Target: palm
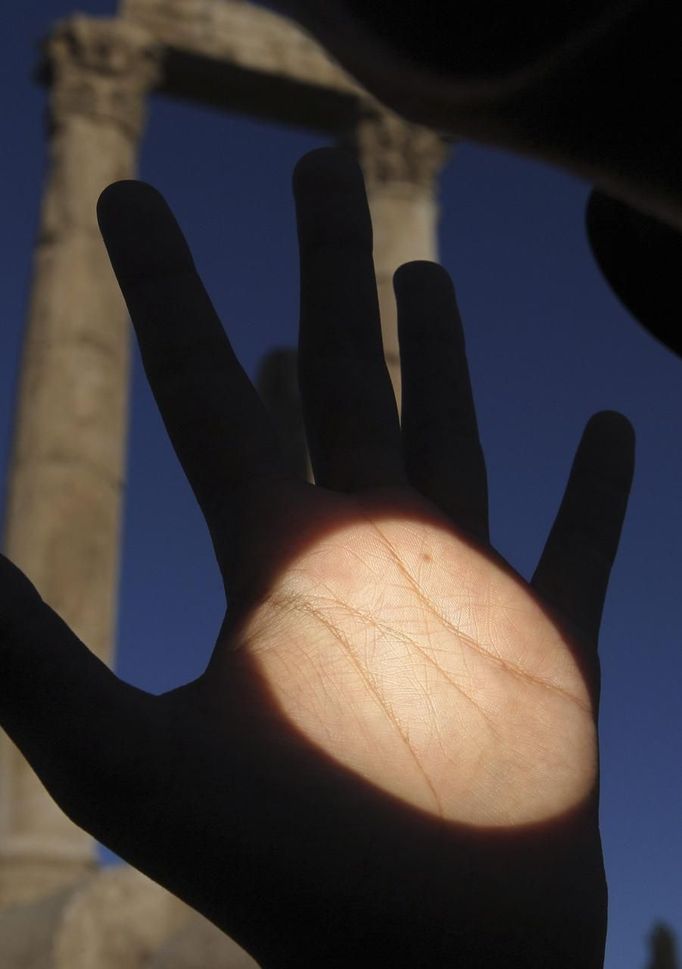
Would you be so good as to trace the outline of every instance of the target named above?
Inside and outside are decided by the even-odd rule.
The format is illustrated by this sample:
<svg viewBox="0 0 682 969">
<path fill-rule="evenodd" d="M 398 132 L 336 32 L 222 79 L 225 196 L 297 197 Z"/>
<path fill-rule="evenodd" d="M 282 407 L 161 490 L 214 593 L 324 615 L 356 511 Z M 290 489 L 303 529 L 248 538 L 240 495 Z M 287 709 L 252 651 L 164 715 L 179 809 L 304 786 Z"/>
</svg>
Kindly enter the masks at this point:
<svg viewBox="0 0 682 969">
<path fill-rule="evenodd" d="M 287 522 L 294 536 L 312 532 L 235 634 L 218 646 L 228 667 L 235 650 L 246 655 L 289 722 L 321 751 L 402 800 L 440 817 L 477 824 L 504 825 L 540 820 L 565 811 L 592 788 L 596 771 L 596 730 L 588 684 L 574 657 L 567 635 L 548 615 L 528 586 L 495 556 L 465 538 L 432 505 L 408 488 L 353 498 L 308 490 L 299 497 L 301 519 L 290 512 Z M 293 539 L 277 534 L 277 547 L 291 548 Z"/>
<path fill-rule="evenodd" d="M 408 263 L 395 274 L 403 384 L 400 424 L 382 352 L 369 216 L 359 168 L 343 153 L 323 150 L 304 157 L 295 174 L 301 265 L 300 380 L 315 486 L 294 480 L 283 464 L 268 417 L 228 344 L 173 217 L 156 192 L 136 182 L 112 186 L 100 199 L 99 222 L 140 342 L 145 368 L 164 421 L 208 523 L 229 606 L 208 669 L 195 681 L 156 698 L 121 683 L 81 645 L 8 561 L 0 560 L 5 579 L 1 721 L 60 805 L 76 822 L 221 926 L 269 966 L 429 965 L 596 968 L 603 952 L 605 900 L 597 817 L 596 721 L 599 686 L 596 640 L 604 594 L 622 523 L 632 469 L 632 434 L 625 419 L 608 412 L 591 419 L 578 450 L 564 500 L 531 583 L 527 584 L 489 546 L 486 477 L 454 294 L 447 274 L 433 263 Z"/>
</svg>

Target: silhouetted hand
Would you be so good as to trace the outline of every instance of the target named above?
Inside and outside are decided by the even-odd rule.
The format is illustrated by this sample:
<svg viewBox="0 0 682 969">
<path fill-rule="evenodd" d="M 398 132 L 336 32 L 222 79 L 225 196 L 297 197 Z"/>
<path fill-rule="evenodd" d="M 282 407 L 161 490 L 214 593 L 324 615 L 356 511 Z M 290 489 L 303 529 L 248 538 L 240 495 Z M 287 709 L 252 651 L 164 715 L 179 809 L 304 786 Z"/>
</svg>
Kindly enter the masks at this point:
<svg viewBox="0 0 682 969">
<path fill-rule="evenodd" d="M 592 969 L 603 962 L 606 897 L 597 815 L 598 625 L 632 476 L 633 434 L 625 417 L 607 411 L 592 418 L 581 441 L 561 509 L 530 585 L 489 547 L 485 474 L 454 293 L 447 272 L 432 262 L 407 263 L 395 275 L 403 385 L 402 430 L 382 352 L 370 221 L 360 169 L 348 154 L 324 148 L 301 158 L 294 173 L 301 260 L 300 382 L 316 486 L 289 477 L 262 404 L 230 348 L 176 222 L 159 193 L 141 182 L 119 182 L 104 190 L 98 208 L 101 229 L 139 339 L 145 370 L 176 451 L 205 515 L 230 604 L 208 668 L 196 681 L 157 697 L 122 683 L 84 647 L 7 558 L 2 560 L 1 721 L 66 814 L 95 837 L 207 916 L 268 967 L 414 967 Z"/>
</svg>

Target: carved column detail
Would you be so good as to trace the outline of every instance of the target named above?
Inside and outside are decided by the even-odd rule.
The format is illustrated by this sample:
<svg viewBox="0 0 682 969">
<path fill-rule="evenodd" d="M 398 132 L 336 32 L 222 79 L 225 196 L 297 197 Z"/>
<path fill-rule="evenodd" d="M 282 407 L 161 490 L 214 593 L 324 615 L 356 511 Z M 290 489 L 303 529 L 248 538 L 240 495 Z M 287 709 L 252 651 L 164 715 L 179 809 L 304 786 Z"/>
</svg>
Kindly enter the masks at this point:
<svg viewBox="0 0 682 969">
<path fill-rule="evenodd" d="M 44 66 L 50 86 L 48 113 L 49 161 L 35 252 L 17 403 L 5 518 L 4 551 L 36 585 L 41 595 L 103 661 L 111 663 L 115 631 L 121 501 L 124 473 L 129 357 L 129 327 L 123 301 L 114 279 L 96 223 L 96 201 L 103 188 L 117 179 L 134 177 L 138 141 L 144 122 L 146 93 L 159 79 L 160 63 L 156 48 L 142 27 L 121 21 L 75 16 L 60 22 L 44 45 Z M 7 736 L 0 733 L 0 907 L 16 901 L 26 901 L 76 879 L 95 866 L 94 842 L 62 814 Z"/>
<path fill-rule="evenodd" d="M 364 174 L 373 226 L 374 256 L 385 354 L 397 401 L 400 405 L 400 376 L 396 305 L 392 282 L 393 273 L 403 263 L 414 260 L 438 260 L 437 228 L 439 213 L 436 191 L 439 174 L 448 157 L 450 142 L 433 130 L 409 123 L 389 111 L 379 113 L 369 110 L 359 118 L 355 128 L 340 140 L 340 145 L 356 153 Z"/>
<path fill-rule="evenodd" d="M 59 22 L 43 47 L 51 86 L 49 126 L 50 134 L 77 116 L 116 127 L 126 133 L 134 151 L 145 121 L 146 111 L 146 94 L 161 77 L 161 50 L 141 27 L 123 20 L 99 19 L 77 15 Z"/>
</svg>

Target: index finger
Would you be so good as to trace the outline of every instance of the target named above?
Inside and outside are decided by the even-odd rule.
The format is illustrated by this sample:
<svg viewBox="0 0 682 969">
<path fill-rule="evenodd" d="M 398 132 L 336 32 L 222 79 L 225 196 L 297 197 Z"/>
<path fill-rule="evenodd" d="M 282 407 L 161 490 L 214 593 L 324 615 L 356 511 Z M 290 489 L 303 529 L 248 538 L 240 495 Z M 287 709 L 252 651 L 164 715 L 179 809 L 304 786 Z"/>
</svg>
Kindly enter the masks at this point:
<svg viewBox="0 0 682 969">
<path fill-rule="evenodd" d="M 176 454 L 199 503 L 213 537 L 223 529 L 226 520 L 239 514 L 237 495 L 244 501 L 254 481 L 283 476 L 285 470 L 274 430 L 258 394 L 237 359 L 195 267 L 190 250 L 175 217 L 161 194 L 147 183 L 131 180 L 112 183 L 100 196 L 97 208 L 99 227 L 137 335 L 145 372 Z"/>
</svg>

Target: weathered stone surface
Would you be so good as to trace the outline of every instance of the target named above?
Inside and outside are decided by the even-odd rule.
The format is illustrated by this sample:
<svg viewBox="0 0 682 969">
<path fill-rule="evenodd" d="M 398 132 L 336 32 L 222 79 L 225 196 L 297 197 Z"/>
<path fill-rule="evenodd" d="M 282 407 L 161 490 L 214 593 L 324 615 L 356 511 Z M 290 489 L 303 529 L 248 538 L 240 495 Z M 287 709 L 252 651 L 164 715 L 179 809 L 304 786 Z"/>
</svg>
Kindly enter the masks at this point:
<svg viewBox="0 0 682 969">
<path fill-rule="evenodd" d="M 160 78 L 160 62 L 161 48 L 143 27 L 122 19 L 95 18 L 77 14 L 58 22 L 44 46 L 44 78 L 50 85 L 50 127 L 55 128 L 78 115 L 122 128 L 134 139 L 139 138 L 146 114 L 145 94 Z"/>
<path fill-rule="evenodd" d="M 258 964 L 240 947 L 211 923 L 193 912 L 185 927 L 161 946 L 145 967 L 145 969 L 258 969 Z"/>
<path fill-rule="evenodd" d="M 273 423 L 284 457 L 291 472 L 301 480 L 312 480 L 298 383 L 297 362 L 297 351 L 293 348 L 281 348 L 270 352 L 262 359 L 257 379 L 257 388 Z"/>
<path fill-rule="evenodd" d="M 364 97 L 370 97 L 349 75 L 332 60 L 316 40 L 291 21 L 269 10 L 234 0 L 122 0 L 120 10 L 122 18 L 145 27 L 154 38 L 170 47 L 193 52 L 207 58 L 225 60 L 251 72 L 282 75 L 288 79 Z"/>
<path fill-rule="evenodd" d="M 243 0 L 122 0 L 118 19 L 75 16 L 59 23 L 45 44 L 41 79 L 49 84 L 49 164 L 36 247 L 6 509 L 5 552 L 33 580 L 41 594 L 98 656 L 111 664 L 114 635 L 127 410 L 129 329 L 125 309 L 96 225 L 95 204 L 102 189 L 111 181 L 135 176 L 137 143 L 145 121 L 147 91 L 153 89 L 332 134 L 358 157 L 364 172 L 374 230 L 374 255 L 386 358 L 398 399 L 400 391 L 393 273 L 403 261 L 437 258 L 437 175 L 447 156 L 448 143 L 433 131 L 403 122 L 363 90 L 298 25 Z M 127 867 L 96 871 L 92 839 L 61 814 L 10 739 L 0 732 L 0 911 L 0 969 L 249 969 L 256 964 L 217 929 L 137 871 Z M 290 365 L 276 393 L 295 396 Z"/>
<path fill-rule="evenodd" d="M 182 936 L 184 926 L 191 924 L 195 931 L 205 921 L 178 899 L 133 868 L 122 865 L 103 869 L 86 878 L 35 901 L 11 906 L 0 912 L 0 969 L 144 969 L 170 938 Z M 204 969 L 213 969 L 208 963 Z M 238 948 L 228 940 L 233 949 Z"/>
<path fill-rule="evenodd" d="M 134 175 L 137 139 L 144 115 L 144 94 L 156 77 L 156 49 L 139 25 L 77 17 L 60 23 L 45 47 L 50 67 L 49 169 L 37 239 L 5 513 L 5 553 L 30 577 L 44 598 L 103 661 L 111 662 L 114 637 L 127 402 L 129 331 L 125 307 L 97 227 L 95 207 L 99 193 L 109 182 Z M 91 871 L 94 858 L 93 840 L 69 821 L 48 795 L 15 746 L 3 733 L 0 737 L 0 905 L 27 900 Z"/>
<path fill-rule="evenodd" d="M 394 272 L 403 263 L 414 260 L 438 260 L 437 230 L 439 211 L 437 195 L 438 175 L 448 156 L 449 143 L 438 134 L 430 130 L 404 121 L 392 113 L 366 111 L 358 120 L 356 125 L 342 137 L 341 144 L 356 154 L 363 170 L 373 228 L 373 250 L 385 356 L 398 406 L 401 398 L 401 386 L 396 304 L 392 281 Z"/>
<path fill-rule="evenodd" d="M 53 942 L 58 932 L 59 925 L 71 897 L 76 888 L 75 884 L 43 897 L 32 903 L 13 905 L 0 911 L 0 969 L 54 969 Z"/>
<path fill-rule="evenodd" d="M 70 895 L 53 940 L 53 969 L 145 969 L 155 952 L 188 921 L 193 912 L 186 905 L 135 869 L 127 866 L 117 866 L 102 870 Z"/>
</svg>

